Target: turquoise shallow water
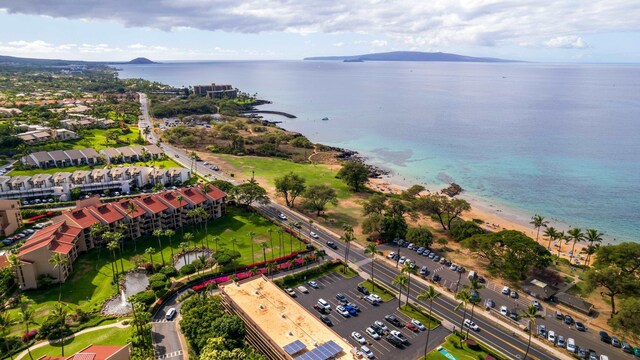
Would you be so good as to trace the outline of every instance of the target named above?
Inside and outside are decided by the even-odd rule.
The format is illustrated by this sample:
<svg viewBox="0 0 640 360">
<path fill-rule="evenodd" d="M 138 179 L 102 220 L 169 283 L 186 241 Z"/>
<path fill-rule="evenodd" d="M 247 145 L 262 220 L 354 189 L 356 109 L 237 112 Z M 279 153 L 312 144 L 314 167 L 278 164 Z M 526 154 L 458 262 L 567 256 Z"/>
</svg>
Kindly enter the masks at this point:
<svg viewBox="0 0 640 360">
<path fill-rule="evenodd" d="M 608 240 L 640 241 L 640 65 L 477 64 L 457 63 L 409 63 L 375 62 L 356 63 L 288 61 L 245 61 L 241 62 L 176 63 L 154 65 L 122 65 L 121 77 L 140 77 L 179 86 L 213 82 L 227 83 L 274 102 L 262 108 L 294 113 L 298 119 L 270 118 L 282 121 L 285 128 L 303 133 L 314 141 L 361 151 L 374 163 L 389 168 L 403 178 L 438 185 L 453 179 L 475 196 L 518 211 L 526 216 L 537 213 L 571 226 L 594 227 L 606 233 Z M 325 115 L 330 121 L 320 121 Z"/>
</svg>

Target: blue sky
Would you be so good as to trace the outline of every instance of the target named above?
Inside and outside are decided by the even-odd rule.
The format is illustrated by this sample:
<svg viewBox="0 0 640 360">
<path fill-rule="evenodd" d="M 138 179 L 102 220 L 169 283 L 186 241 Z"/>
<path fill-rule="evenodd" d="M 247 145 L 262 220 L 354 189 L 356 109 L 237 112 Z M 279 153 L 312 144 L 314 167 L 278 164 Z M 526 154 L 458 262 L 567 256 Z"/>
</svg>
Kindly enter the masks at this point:
<svg viewBox="0 0 640 360">
<path fill-rule="evenodd" d="M 309 56 L 332 55 L 345 55 L 402 50 L 448 52 L 468 55 L 550 62 L 613 62 L 640 63 L 640 0 L 591 0 L 587 1 L 561 0 L 550 1 L 536 0 L 507 1 L 503 0 L 433 0 L 427 1 L 389 0 L 258 0 L 233 2 L 217 0 L 51 0 L 0 0 L 0 55 L 91 60 L 128 60 L 142 55 L 154 60 L 212 60 L 299 59 Z"/>
</svg>

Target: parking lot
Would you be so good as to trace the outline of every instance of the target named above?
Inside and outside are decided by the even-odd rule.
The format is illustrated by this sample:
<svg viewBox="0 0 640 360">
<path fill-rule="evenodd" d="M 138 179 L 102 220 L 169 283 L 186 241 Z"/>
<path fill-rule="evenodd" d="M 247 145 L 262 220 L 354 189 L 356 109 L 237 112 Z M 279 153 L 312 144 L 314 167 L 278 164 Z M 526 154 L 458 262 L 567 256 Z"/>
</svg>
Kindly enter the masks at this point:
<svg viewBox="0 0 640 360">
<path fill-rule="evenodd" d="M 363 295 L 356 288 L 358 284 L 365 280 L 358 276 L 351 279 L 345 279 L 339 274 L 332 273 L 315 280 L 320 288 L 316 289 L 304 284 L 309 291 L 306 295 L 295 288 L 296 295 L 295 299 L 306 308 L 318 316 L 322 315 L 313 306 L 321 298 L 325 300 L 331 304 L 331 310 L 327 314 L 333 324 L 332 329 L 354 346 L 361 347 L 359 343 L 350 336 L 353 331 L 360 333 L 366 340 L 369 347 L 377 359 L 391 359 L 400 357 L 404 359 L 416 359 L 423 355 L 426 338 L 426 331 L 415 333 L 405 328 L 398 328 L 384 320 L 385 315 L 394 315 L 404 323 L 408 323 L 411 319 L 397 311 L 397 299 L 393 299 L 387 302 L 374 306 L 362 299 Z M 364 330 L 377 320 L 382 321 L 391 330 L 398 330 L 408 338 L 409 344 L 401 348 L 396 348 L 383 337 L 379 340 L 375 340 L 369 335 Z M 336 293 L 342 293 L 347 297 L 348 301 L 358 306 L 362 310 L 357 315 L 345 318 L 336 311 L 336 306 L 341 305 L 336 298 Z M 448 331 L 441 326 L 430 332 L 429 351 L 443 343 Z"/>
</svg>

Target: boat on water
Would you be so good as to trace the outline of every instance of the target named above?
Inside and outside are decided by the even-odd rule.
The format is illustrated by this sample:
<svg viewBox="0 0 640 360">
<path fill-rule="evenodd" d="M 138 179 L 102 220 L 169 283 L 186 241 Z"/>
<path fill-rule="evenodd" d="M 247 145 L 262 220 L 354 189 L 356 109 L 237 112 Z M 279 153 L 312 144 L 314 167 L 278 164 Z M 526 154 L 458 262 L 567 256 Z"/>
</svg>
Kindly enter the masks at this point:
<svg viewBox="0 0 640 360">
<path fill-rule="evenodd" d="M 327 117 L 322 118 L 323 121 L 327 121 L 330 119 Z"/>
</svg>

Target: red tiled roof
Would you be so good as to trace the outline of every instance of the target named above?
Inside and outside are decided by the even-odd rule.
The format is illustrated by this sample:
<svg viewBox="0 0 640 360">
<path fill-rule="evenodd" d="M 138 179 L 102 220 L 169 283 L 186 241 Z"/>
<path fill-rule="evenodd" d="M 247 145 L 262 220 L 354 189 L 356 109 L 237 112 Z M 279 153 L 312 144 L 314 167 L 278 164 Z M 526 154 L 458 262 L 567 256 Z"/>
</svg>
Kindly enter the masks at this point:
<svg viewBox="0 0 640 360">
<path fill-rule="evenodd" d="M 72 244 L 64 242 L 53 241 L 50 250 L 53 252 L 55 252 L 63 254 L 69 254 L 69 253 L 75 246 Z"/>
<path fill-rule="evenodd" d="M 135 200 L 131 199 L 125 199 L 113 204 L 120 210 L 120 211 L 133 218 L 140 217 L 138 216 L 143 216 L 146 212 L 138 206 L 138 204 Z M 135 207 L 135 211 L 131 213 L 129 213 L 129 204 L 131 204 L 132 203 Z"/>
<path fill-rule="evenodd" d="M 5 255 L 0 256 L 0 269 L 11 266 L 10 261 L 9 263 L 8 255 L 5 254 Z"/>
<path fill-rule="evenodd" d="M 76 225 L 83 229 L 89 228 L 93 225 L 101 222 L 96 217 L 84 208 L 77 208 L 72 210 L 64 211 L 62 214 L 70 220 L 71 220 L 71 223 Z"/>
<path fill-rule="evenodd" d="M 180 208 L 186 205 L 187 203 L 186 199 L 181 202 L 183 203 L 181 203 L 177 200 L 177 196 L 182 194 L 176 191 L 166 191 L 156 195 L 162 201 L 166 204 L 168 204 L 175 208 Z"/>
<path fill-rule="evenodd" d="M 207 188 L 207 195 L 215 200 L 218 200 L 223 198 L 227 195 L 225 193 L 216 187 L 212 185 L 208 185 Z M 204 188 L 204 185 L 198 185 L 199 188 Z"/>
<path fill-rule="evenodd" d="M 184 197 L 188 199 L 192 202 L 196 204 L 200 204 L 206 201 L 207 200 L 205 196 L 203 195 L 199 189 L 189 188 L 183 188 L 178 190 L 179 193 L 183 194 Z"/>
<path fill-rule="evenodd" d="M 125 216 L 125 215 L 116 210 L 112 204 L 104 204 L 102 205 L 89 207 L 88 210 L 95 216 L 101 219 L 108 224 L 111 224 L 118 221 L 122 220 Z"/>
<path fill-rule="evenodd" d="M 140 206 L 145 208 L 156 214 L 168 209 L 168 207 L 163 203 L 155 196 L 146 196 L 136 199 L 136 201 Z"/>
<path fill-rule="evenodd" d="M 96 354 L 94 353 L 78 353 L 74 355 L 71 357 L 67 359 L 69 360 L 93 360 L 96 358 Z"/>
<path fill-rule="evenodd" d="M 76 354 L 67 359 L 70 360 L 86 360 L 90 359 L 97 360 L 106 360 L 117 352 L 121 350 L 127 346 L 113 346 L 95 345 L 91 345 L 86 348 L 80 351 Z M 92 354 L 95 356 L 91 358 L 87 357 L 78 357 L 78 355 L 87 356 L 86 355 Z"/>
</svg>

